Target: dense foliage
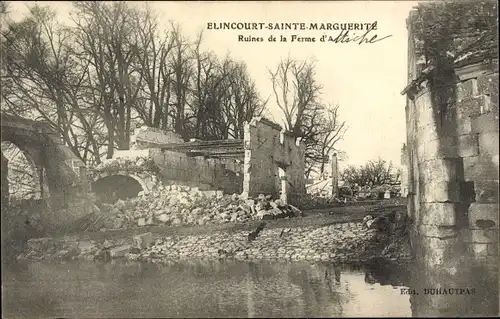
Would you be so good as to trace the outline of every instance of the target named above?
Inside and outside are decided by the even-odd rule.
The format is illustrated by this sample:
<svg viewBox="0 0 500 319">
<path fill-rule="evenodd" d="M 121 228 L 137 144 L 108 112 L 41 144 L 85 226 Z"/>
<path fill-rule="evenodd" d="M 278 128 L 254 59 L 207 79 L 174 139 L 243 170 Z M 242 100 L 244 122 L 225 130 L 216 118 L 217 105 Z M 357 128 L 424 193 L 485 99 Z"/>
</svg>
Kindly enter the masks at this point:
<svg viewBox="0 0 500 319">
<path fill-rule="evenodd" d="M 370 161 L 364 165 L 357 167 L 353 166 L 349 166 L 345 169 L 343 171 L 341 175 L 342 179 L 350 185 L 367 186 L 379 186 L 387 184 L 393 184 L 398 182 L 401 174 L 400 170 L 396 169 L 391 162 L 387 162 L 379 158 L 379 159 Z"/>
</svg>

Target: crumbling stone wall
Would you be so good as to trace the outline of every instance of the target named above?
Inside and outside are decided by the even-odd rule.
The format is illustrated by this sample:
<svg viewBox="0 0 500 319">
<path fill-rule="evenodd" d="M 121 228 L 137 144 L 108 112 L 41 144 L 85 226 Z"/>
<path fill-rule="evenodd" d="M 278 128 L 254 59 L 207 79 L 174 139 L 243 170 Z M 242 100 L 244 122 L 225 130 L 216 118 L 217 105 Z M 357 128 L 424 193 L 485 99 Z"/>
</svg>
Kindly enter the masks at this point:
<svg viewBox="0 0 500 319">
<path fill-rule="evenodd" d="M 242 189 L 243 181 L 242 167 L 232 160 L 214 159 L 206 159 L 202 157 L 189 157 L 183 153 L 157 149 L 151 149 L 151 156 L 156 164 L 159 168 L 162 179 L 167 183 L 171 181 L 180 182 L 187 185 L 210 189 L 218 189 L 222 190 L 226 193 L 241 193 Z"/>
<path fill-rule="evenodd" d="M 87 171 L 88 179 L 92 182 L 93 188 L 104 188 L 99 190 L 104 193 L 112 191 L 117 187 L 127 187 L 127 185 L 109 185 L 109 187 L 103 187 L 107 185 L 100 185 L 100 182 L 104 179 L 111 176 L 119 176 L 128 177 L 134 180 L 139 184 L 144 194 L 148 194 L 160 185 L 161 178 L 159 174 L 159 170 L 150 156 L 150 150 L 133 150 L 129 151 L 120 151 L 116 153 L 114 158 L 105 160 L 99 165 Z M 96 194 L 98 198 L 102 196 L 109 196 L 112 194 Z"/>
<path fill-rule="evenodd" d="M 158 180 L 164 185 L 183 185 L 203 189 L 222 190 L 226 193 L 241 193 L 243 182 L 242 165 L 238 164 L 235 160 L 227 159 L 206 159 L 202 157 L 189 157 L 185 153 L 163 150 L 160 148 L 153 148 L 156 144 L 151 143 L 147 145 L 152 148 L 128 150 L 124 151 L 117 151 L 113 159 L 107 161 L 93 171 L 100 171 L 101 173 L 92 177 L 93 181 L 111 175 L 111 174 L 129 176 L 135 179 L 141 183 L 144 191 L 147 193 L 154 189 Z M 143 165 L 148 163 L 147 167 Z"/>
<path fill-rule="evenodd" d="M 283 199 L 291 201 L 306 193 L 305 188 L 305 158 L 304 160 L 305 147 L 303 143 L 286 132 L 278 125 L 262 118 L 254 118 L 250 123 L 245 124 L 244 146 L 245 150 L 244 171 L 244 183 L 243 188 L 244 196 L 251 197 L 256 197 L 260 194 L 269 194 L 274 196 L 278 196 L 282 190 L 285 190 L 282 195 Z"/>
<path fill-rule="evenodd" d="M 145 127 L 141 127 L 135 131 L 131 144 L 131 149 L 147 151 L 149 155 L 160 170 L 161 179 L 164 184 L 182 184 L 190 186 L 208 189 L 220 189 L 227 193 L 241 193 L 243 182 L 242 166 L 237 163 L 232 159 L 208 159 L 201 157 L 189 157 L 183 153 L 160 149 L 157 145 L 176 143 L 183 143 L 184 141 L 180 136 L 172 132 L 166 132 L 157 128 Z"/>
<path fill-rule="evenodd" d="M 439 287 L 443 288 L 466 287 L 475 289 L 475 295 L 411 295 L 414 316 L 497 315 L 499 310 L 498 279 L 498 215 L 499 211 L 498 180 L 499 169 L 498 144 L 498 26 L 496 2 L 454 3 L 422 4 L 410 14 L 408 21 L 409 39 L 409 85 L 404 92 L 408 97 L 406 109 L 407 139 L 407 162 L 409 189 L 408 213 L 414 224 L 412 241 L 418 261 L 424 274 L 420 278 L 423 288 Z"/>
<path fill-rule="evenodd" d="M 260 194 L 271 195 L 276 198 L 283 192 L 282 199 L 292 201 L 305 194 L 304 161 L 305 146 L 276 124 L 264 119 L 256 118 L 246 125 L 244 145 L 245 151 L 243 164 L 240 158 L 207 158 L 200 156 L 189 156 L 181 151 L 162 149 L 161 144 L 181 144 L 183 140 L 173 134 L 168 134 L 152 128 L 141 128 L 134 138 L 134 150 L 116 152 L 115 158 L 124 157 L 142 156 L 151 159 L 158 171 L 161 181 L 165 184 L 173 183 L 201 188 L 222 190 L 226 193 L 243 193 L 244 197 L 256 197 Z"/>
</svg>

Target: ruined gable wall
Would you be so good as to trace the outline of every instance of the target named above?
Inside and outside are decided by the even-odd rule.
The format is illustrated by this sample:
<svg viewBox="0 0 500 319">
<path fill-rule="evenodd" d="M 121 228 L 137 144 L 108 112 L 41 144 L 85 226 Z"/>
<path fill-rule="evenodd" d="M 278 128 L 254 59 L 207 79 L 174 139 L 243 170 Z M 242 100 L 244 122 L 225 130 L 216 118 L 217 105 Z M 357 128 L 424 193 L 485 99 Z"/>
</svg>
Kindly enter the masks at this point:
<svg viewBox="0 0 500 319">
<path fill-rule="evenodd" d="M 261 194 L 270 194 L 277 197 L 281 189 L 282 181 L 279 175 L 279 167 L 285 171 L 285 176 L 288 187 L 288 195 L 290 199 L 294 194 L 298 195 L 305 194 L 305 176 L 304 178 L 305 165 L 304 158 L 305 146 L 290 135 L 283 132 L 280 126 L 264 119 L 255 118 L 245 126 L 245 138 L 244 142 L 245 152 L 244 172 L 245 173 L 243 190 L 247 197 L 255 197 Z"/>
</svg>

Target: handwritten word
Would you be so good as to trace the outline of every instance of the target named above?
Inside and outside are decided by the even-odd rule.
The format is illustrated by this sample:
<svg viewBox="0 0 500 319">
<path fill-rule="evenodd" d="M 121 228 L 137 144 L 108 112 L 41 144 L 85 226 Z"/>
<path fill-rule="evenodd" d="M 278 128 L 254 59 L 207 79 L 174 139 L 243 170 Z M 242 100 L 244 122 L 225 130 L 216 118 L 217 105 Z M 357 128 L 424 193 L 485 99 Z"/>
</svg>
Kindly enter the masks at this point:
<svg viewBox="0 0 500 319">
<path fill-rule="evenodd" d="M 388 35 L 384 37 L 379 38 L 377 34 L 369 35 L 372 30 L 367 30 L 363 35 L 349 34 L 348 30 L 342 31 L 336 36 L 332 36 L 324 35 L 320 38 L 321 43 L 322 42 L 345 43 L 372 44 L 383 40 L 392 36 L 393 35 Z"/>
</svg>

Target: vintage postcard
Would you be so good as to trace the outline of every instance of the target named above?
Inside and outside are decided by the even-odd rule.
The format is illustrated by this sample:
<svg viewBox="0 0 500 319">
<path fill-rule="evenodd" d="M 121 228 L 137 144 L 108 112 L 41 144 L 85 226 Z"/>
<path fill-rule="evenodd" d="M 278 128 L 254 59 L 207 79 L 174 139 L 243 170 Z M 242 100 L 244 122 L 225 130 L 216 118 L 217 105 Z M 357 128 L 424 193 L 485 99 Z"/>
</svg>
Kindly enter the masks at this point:
<svg viewBox="0 0 500 319">
<path fill-rule="evenodd" d="M 499 192 L 498 1 L 451 1 L 0 1 L 1 132 L 2 172 L 2 318 L 62 318 L 409 317 L 494 317 L 499 315 Z"/>
</svg>

